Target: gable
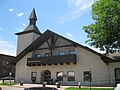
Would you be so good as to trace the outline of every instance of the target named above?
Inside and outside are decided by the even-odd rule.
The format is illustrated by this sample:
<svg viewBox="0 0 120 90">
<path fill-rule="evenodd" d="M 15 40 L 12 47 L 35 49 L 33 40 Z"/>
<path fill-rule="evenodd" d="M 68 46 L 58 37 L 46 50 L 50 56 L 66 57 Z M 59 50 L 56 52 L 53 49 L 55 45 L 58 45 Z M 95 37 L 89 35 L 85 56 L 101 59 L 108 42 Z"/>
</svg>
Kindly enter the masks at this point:
<svg viewBox="0 0 120 90">
<path fill-rule="evenodd" d="M 98 53 L 91 49 L 87 47 L 81 45 L 75 42 L 64 37 L 49 30 L 45 30 L 47 31 L 45 32 L 37 39 L 25 49 L 18 55 L 13 63 L 16 63 L 28 53 L 35 50 L 40 49 L 38 50 L 47 49 L 51 50 L 55 48 L 70 47 L 74 47 L 78 46 L 95 54 L 101 57 L 103 55 L 99 53 Z M 111 59 L 107 57 L 106 57 L 108 61 L 106 62 L 111 61 Z"/>
<path fill-rule="evenodd" d="M 42 57 L 46 55 L 46 54 L 53 55 L 59 55 L 59 52 L 66 52 L 64 53 L 69 54 L 69 51 L 74 50 L 75 50 L 75 46 L 72 45 L 72 43 L 66 40 L 65 40 L 62 38 L 55 35 L 52 35 L 48 40 L 41 45 L 36 49 L 33 50 L 32 55 L 35 57 Z"/>
<path fill-rule="evenodd" d="M 52 38 L 49 38 L 46 42 L 43 43 L 41 46 L 38 47 L 37 49 L 46 49 L 47 48 L 53 47 L 54 49 L 55 47 L 73 46 L 72 43 L 66 40 L 65 40 L 62 38 L 61 37 L 58 37 L 54 35 L 55 38 L 54 38 L 54 40 L 52 41 Z M 54 42 L 53 42 L 54 41 Z"/>
<path fill-rule="evenodd" d="M 37 48 L 41 45 L 47 40 L 51 37 L 51 36 L 48 30 L 45 32 L 32 43 L 27 47 L 18 55 L 17 56 L 13 62 L 11 63 L 14 64 L 15 64 L 21 59 L 28 53 Z"/>
<path fill-rule="evenodd" d="M 61 46 L 68 45 L 72 45 L 71 42 L 68 41 L 63 39 L 64 38 L 59 37 L 57 41 L 55 46 Z"/>
</svg>

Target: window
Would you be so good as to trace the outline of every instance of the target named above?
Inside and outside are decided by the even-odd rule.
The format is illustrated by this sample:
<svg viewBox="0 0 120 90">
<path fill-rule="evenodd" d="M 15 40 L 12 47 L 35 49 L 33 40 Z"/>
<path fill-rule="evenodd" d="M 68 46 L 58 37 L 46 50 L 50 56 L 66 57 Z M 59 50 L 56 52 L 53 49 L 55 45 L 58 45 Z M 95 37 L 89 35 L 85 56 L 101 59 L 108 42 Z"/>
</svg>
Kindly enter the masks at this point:
<svg viewBox="0 0 120 90">
<path fill-rule="evenodd" d="M 75 50 L 71 50 L 70 49 L 69 54 L 75 54 Z"/>
<path fill-rule="evenodd" d="M 57 77 L 58 82 L 59 81 L 63 81 L 63 72 L 61 71 L 56 73 L 58 74 L 56 75 Z"/>
<path fill-rule="evenodd" d="M 61 51 L 60 50 L 59 55 L 65 55 L 67 53 L 65 51 Z"/>
<path fill-rule="evenodd" d="M 91 81 L 92 79 L 92 75 L 91 71 L 84 71 L 84 81 Z"/>
<path fill-rule="evenodd" d="M 46 57 L 51 56 L 51 53 L 45 53 L 45 55 Z"/>
<path fill-rule="evenodd" d="M 31 78 L 32 82 L 36 82 L 35 81 L 37 77 L 37 72 L 31 72 Z"/>
<path fill-rule="evenodd" d="M 35 57 L 41 57 L 41 54 L 35 54 Z"/>
<path fill-rule="evenodd" d="M 31 77 L 34 78 L 32 77 L 37 77 L 37 72 L 31 72 Z"/>
<path fill-rule="evenodd" d="M 115 70 L 116 78 L 120 78 L 120 68 L 116 68 Z"/>
<path fill-rule="evenodd" d="M 120 68 L 115 68 L 114 72 L 115 70 L 115 78 L 116 84 L 120 83 Z"/>
<path fill-rule="evenodd" d="M 15 70 L 13 69 L 15 68 L 12 68 L 12 72 L 13 74 Z"/>
<path fill-rule="evenodd" d="M 3 65 L 5 65 L 5 61 L 3 61 Z"/>
<path fill-rule="evenodd" d="M 68 81 L 75 81 L 75 72 L 73 71 L 69 71 L 68 74 Z"/>
<path fill-rule="evenodd" d="M 7 62 L 6 60 L 6 65 L 9 64 L 8 60 Z"/>
</svg>

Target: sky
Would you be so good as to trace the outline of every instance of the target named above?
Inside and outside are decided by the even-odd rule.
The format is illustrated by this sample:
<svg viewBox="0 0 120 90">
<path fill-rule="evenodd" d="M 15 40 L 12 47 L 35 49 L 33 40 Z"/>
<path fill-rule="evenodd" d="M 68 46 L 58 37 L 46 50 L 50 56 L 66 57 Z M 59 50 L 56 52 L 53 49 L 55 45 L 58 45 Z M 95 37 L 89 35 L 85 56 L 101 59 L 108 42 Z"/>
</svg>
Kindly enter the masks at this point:
<svg viewBox="0 0 120 90">
<path fill-rule="evenodd" d="M 94 0 L 0 0 L 0 53 L 9 55 L 16 56 L 17 42 L 17 37 L 15 34 L 15 33 L 23 31 L 27 26 L 29 23 L 29 17 L 33 8 L 35 8 L 36 13 L 37 17 L 37 25 L 41 33 L 45 32 L 48 29 L 56 33 L 68 38 L 81 44 L 82 45 L 87 46 L 97 51 L 99 51 L 98 50 L 92 47 L 91 47 L 87 44 L 85 42 L 88 38 L 87 39 L 87 35 L 83 30 L 83 26 L 85 26 L 89 25 L 95 21 L 92 20 L 91 11 L 92 10 L 91 8 L 93 1 Z"/>
</svg>

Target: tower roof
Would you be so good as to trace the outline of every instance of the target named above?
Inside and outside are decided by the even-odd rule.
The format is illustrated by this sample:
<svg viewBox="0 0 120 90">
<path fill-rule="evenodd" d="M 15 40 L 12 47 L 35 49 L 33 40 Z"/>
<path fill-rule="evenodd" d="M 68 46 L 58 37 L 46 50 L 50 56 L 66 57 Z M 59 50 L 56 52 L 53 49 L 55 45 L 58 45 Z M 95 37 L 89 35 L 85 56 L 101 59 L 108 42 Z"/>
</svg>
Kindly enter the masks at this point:
<svg viewBox="0 0 120 90">
<path fill-rule="evenodd" d="M 23 32 L 16 33 L 16 35 L 19 35 L 33 32 L 38 34 L 42 34 L 41 33 L 36 25 L 37 18 L 36 15 L 34 7 L 30 15 L 29 19 L 30 21 L 29 20 L 29 25 L 25 28 Z"/>
<path fill-rule="evenodd" d="M 29 20 L 33 20 L 31 19 L 36 20 L 37 20 L 36 13 L 35 14 L 35 10 L 34 7 L 29 18 Z"/>
</svg>

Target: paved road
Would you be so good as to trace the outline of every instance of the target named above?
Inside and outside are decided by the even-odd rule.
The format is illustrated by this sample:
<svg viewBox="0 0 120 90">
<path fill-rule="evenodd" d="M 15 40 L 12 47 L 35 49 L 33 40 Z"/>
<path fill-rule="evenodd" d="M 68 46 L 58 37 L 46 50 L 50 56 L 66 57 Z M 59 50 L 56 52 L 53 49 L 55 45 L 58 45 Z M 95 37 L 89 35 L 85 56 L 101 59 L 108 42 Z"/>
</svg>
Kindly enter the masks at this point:
<svg viewBox="0 0 120 90">
<path fill-rule="evenodd" d="M 2 86 L 1 85 L 2 89 L 3 90 L 24 90 L 24 88 L 16 87 L 12 87 L 8 86 L 10 87 Z"/>
</svg>

